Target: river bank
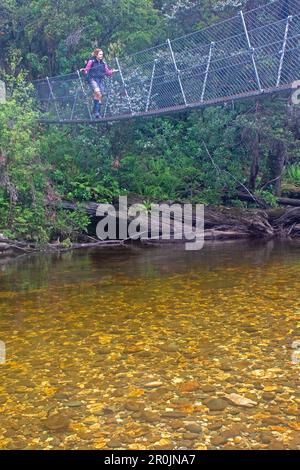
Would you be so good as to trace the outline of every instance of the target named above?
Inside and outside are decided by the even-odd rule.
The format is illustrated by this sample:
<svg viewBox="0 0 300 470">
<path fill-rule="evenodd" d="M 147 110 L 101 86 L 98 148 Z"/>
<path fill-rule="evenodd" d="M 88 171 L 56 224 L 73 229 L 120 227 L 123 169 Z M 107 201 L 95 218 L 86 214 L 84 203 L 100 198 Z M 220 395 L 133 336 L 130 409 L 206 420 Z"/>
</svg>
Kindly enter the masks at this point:
<svg viewBox="0 0 300 470">
<path fill-rule="evenodd" d="M 269 209 L 249 209 L 220 206 L 204 206 L 204 240 L 229 240 L 252 239 L 289 239 L 300 238 L 300 207 L 280 207 Z M 7 260 L 37 252 L 62 252 L 72 250 L 97 247 L 101 248 L 119 246 L 129 242 L 138 243 L 129 239 L 99 240 L 96 235 L 96 226 L 99 219 L 96 215 L 97 203 L 87 203 L 85 208 L 91 219 L 89 234 L 81 234 L 77 242 L 55 240 L 51 243 L 39 245 L 32 241 L 11 239 L 0 234 L 0 263 Z M 184 236 L 179 240 L 174 238 L 174 233 L 182 229 L 182 224 L 175 223 L 171 215 L 171 240 L 164 240 L 162 236 L 164 227 L 161 220 L 156 228 L 159 235 L 152 238 L 149 228 L 148 238 L 137 241 L 143 244 L 182 243 L 187 240 Z M 117 223 L 126 215 L 120 211 L 116 213 Z M 144 208 L 143 216 L 148 219 L 148 211 Z M 71 211 L 74 206 L 69 205 L 64 208 Z M 192 229 L 198 221 L 194 217 Z M 134 219 L 130 216 L 127 223 Z"/>
</svg>

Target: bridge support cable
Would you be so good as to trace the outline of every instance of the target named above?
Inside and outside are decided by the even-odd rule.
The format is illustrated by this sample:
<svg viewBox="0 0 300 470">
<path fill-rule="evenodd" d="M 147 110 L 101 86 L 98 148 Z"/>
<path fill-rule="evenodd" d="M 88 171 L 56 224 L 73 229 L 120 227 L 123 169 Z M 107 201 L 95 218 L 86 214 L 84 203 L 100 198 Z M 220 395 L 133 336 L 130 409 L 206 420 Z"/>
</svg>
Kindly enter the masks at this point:
<svg viewBox="0 0 300 470">
<path fill-rule="evenodd" d="M 284 92 L 291 89 L 293 83 L 300 79 L 300 19 L 299 0 L 288 0 L 288 10 L 282 11 L 282 0 L 269 0 L 266 4 L 249 11 L 236 11 L 233 17 L 175 39 L 166 41 L 162 43 L 116 60 L 115 68 L 119 71 L 118 77 L 112 76 L 109 81 L 106 98 L 103 103 L 102 119 L 106 121 L 115 121 L 151 115 L 158 115 L 174 111 L 221 104 L 255 96 Z M 81 74 L 77 71 L 66 75 L 39 79 L 34 81 L 33 95 L 36 99 L 42 116 L 41 122 L 94 122 L 91 111 L 91 96 Z"/>
<path fill-rule="evenodd" d="M 124 78 L 120 64 L 120 63 L 117 57 L 116 56 L 116 60 L 117 66 L 119 71 L 123 86 L 124 86 L 125 94 L 128 101 L 129 106 L 131 114 L 134 114 L 132 107 L 131 100 L 127 90 L 127 86 L 125 81 Z"/>
<path fill-rule="evenodd" d="M 278 71 L 278 75 L 276 84 L 277 88 L 280 84 L 282 71 L 283 65 L 286 49 L 287 41 L 289 30 L 290 24 L 293 17 L 291 15 L 287 17 L 287 19 L 284 37 L 283 42 L 283 46 L 281 52 L 280 62 Z"/>
<path fill-rule="evenodd" d="M 78 95 L 79 90 L 78 89 L 77 87 L 76 90 L 75 96 L 73 102 L 71 113 L 70 119 L 73 120 L 74 112 L 76 107 Z"/>
<path fill-rule="evenodd" d="M 49 79 L 48 75 L 46 78 L 47 83 L 49 88 L 50 96 L 52 99 L 54 103 L 54 105 L 56 112 L 58 120 L 61 120 L 57 105 L 55 95 L 54 95 L 50 80 Z"/>
<path fill-rule="evenodd" d="M 109 101 L 110 96 L 111 92 L 111 86 L 109 86 L 109 93 L 108 91 L 107 96 L 105 102 L 105 107 L 103 117 L 105 118 L 107 113 Z"/>
<path fill-rule="evenodd" d="M 77 70 L 77 73 L 81 88 L 83 95 L 85 98 L 87 108 L 90 119 L 91 120 L 93 119 L 92 116 L 88 100 L 88 97 L 85 91 L 82 80 L 79 70 Z"/>
<path fill-rule="evenodd" d="M 154 59 L 153 67 L 152 71 L 150 85 L 147 100 L 145 111 L 148 112 L 150 104 L 151 97 L 153 85 L 154 78 L 155 74 L 157 59 Z"/>
<path fill-rule="evenodd" d="M 260 80 L 256 63 L 255 58 L 255 48 L 252 47 L 249 36 L 245 20 L 244 16 L 243 11 L 240 11 L 240 14 L 243 25 L 244 30 L 248 46 L 248 47 L 251 52 L 252 61 L 255 73 L 257 83 L 258 87 L 261 92 L 263 91 Z"/>
<path fill-rule="evenodd" d="M 211 42 L 209 50 L 208 58 L 206 68 L 205 74 L 202 91 L 201 95 L 201 99 L 200 100 L 202 104 L 204 100 L 205 90 L 206 92 L 206 87 L 209 71 L 212 55 L 215 42 Z"/>
<path fill-rule="evenodd" d="M 181 79 L 180 74 L 180 70 L 178 69 L 175 57 L 170 40 L 168 39 L 167 38 L 167 42 L 171 55 L 172 59 L 177 75 L 180 88 L 183 98 L 184 104 L 187 105 L 187 102 Z"/>
</svg>

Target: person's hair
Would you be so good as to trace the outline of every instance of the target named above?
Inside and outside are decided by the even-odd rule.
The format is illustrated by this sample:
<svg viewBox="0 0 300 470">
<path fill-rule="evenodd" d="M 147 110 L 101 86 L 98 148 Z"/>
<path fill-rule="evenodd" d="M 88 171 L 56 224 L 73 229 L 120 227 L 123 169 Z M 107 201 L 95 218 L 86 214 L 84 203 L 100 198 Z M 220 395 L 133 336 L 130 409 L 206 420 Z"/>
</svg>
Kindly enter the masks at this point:
<svg viewBox="0 0 300 470">
<path fill-rule="evenodd" d="M 97 57 L 97 56 L 99 52 L 103 52 L 103 50 L 99 48 L 96 48 L 93 52 L 93 56 Z"/>
</svg>

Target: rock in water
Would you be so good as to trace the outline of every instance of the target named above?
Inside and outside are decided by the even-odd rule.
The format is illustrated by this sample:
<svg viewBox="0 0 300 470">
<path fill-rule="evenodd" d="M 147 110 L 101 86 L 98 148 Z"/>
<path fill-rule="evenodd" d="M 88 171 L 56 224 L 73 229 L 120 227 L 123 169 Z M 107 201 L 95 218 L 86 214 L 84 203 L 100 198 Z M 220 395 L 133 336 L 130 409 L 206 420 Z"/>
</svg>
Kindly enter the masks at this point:
<svg viewBox="0 0 300 470">
<path fill-rule="evenodd" d="M 200 385 L 198 381 L 192 380 L 194 381 L 190 381 L 182 383 L 179 388 L 181 392 L 192 392 L 198 390 L 200 387 Z"/>
<path fill-rule="evenodd" d="M 205 403 L 206 405 L 210 410 L 211 411 L 222 411 L 227 407 L 227 403 L 223 400 L 219 398 L 212 398 Z"/>
<path fill-rule="evenodd" d="M 69 417 L 61 413 L 53 415 L 52 415 L 47 418 L 45 422 L 45 426 L 48 430 L 55 431 L 60 431 L 66 429 L 68 429 L 70 422 L 70 421 Z"/>
<path fill-rule="evenodd" d="M 250 399 L 244 397 L 235 393 L 233 393 L 225 395 L 225 397 L 231 404 L 239 406 L 248 407 L 253 407 L 257 405 L 257 402 L 254 401 Z"/>
</svg>

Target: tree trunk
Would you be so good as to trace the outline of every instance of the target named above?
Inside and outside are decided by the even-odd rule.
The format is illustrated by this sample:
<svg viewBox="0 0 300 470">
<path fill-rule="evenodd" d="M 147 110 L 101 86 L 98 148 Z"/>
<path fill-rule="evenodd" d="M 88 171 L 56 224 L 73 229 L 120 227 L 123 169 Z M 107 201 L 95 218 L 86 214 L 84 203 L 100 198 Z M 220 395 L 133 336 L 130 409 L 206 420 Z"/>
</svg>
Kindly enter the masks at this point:
<svg viewBox="0 0 300 470">
<path fill-rule="evenodd" d="M 249 187 L 250 191 L 255 192 L 256 188 L 256 180 L 259 170 L 259 158 L 260 154 L 259 149 L 259 143 L 260 141 L 258 132 L 255 132 L 252 145 L 252 161 L 250 170 L 249 183 Z"/>
<path fill-rule="evenodd" d="M 281 196 L 281 192 L 282 174 L 284 167 L 286 156 L 286 146 L 284 142 L 280 140 L 274 140 L 271 145 L 271 148 L 269 153 L 270 171 L 270 179 L 275 181 L 274 182 L 275 195 L 279 197 Z"/>
</svg>

